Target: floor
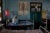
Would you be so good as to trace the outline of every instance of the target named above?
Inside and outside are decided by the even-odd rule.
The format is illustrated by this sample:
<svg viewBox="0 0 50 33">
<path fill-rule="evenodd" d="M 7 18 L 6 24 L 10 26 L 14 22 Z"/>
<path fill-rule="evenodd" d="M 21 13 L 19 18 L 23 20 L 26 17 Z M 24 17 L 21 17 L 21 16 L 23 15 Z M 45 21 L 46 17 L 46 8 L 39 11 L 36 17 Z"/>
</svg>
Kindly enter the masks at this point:
<svg viewBox="0 0 50 33">
<path fill-rule="evenodd" d="M 2 29 L 4 30 L 0 31 L 0 33 L 43 33 L 40 29 L 32 30 L 12 30 Z"/>
</svg>

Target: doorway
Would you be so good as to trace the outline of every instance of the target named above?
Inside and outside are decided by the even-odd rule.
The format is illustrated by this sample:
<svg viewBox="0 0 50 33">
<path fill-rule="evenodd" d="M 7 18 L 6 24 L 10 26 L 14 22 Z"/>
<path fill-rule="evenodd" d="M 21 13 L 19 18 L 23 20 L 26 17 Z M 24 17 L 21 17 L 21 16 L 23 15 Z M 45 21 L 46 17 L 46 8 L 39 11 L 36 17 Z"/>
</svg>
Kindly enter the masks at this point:
<svg viewBox="0 0 50 33">
<path fill-rule="evenodd" d="M 30 19 L 32 20 L 34 27 L 33 25 L 34 29 L 38 29 L 40 25 L 41 21 L 41 15 L 42 7 L 42 3 L 40 2 L 30 2 Z"/>
</svg>

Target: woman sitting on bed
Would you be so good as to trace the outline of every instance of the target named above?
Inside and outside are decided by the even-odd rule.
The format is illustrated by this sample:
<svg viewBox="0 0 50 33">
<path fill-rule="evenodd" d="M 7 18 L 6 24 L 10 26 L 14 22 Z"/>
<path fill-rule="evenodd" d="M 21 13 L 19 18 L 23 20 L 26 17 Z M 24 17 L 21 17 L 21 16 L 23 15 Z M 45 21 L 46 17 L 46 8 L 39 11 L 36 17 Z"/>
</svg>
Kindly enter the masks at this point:
<svg viewBox="0 0 50 33">
<path fill-rule="evenodd" d="M 17 16 L 15 16 L 12 18 L 12 22 L 7 25 L 12 25 L 16 26 L 18 23 Z"/>
</svg>

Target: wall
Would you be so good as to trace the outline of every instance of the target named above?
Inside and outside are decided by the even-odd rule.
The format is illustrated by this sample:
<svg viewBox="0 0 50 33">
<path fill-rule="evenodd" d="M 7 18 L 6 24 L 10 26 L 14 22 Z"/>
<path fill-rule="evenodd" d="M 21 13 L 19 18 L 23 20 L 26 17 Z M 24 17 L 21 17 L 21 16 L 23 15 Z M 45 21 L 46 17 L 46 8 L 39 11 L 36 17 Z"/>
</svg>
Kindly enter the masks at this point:
<svg viewBox="0 0 50 33">
<path fill-rule="evenodd" d="M 3 0 L 3 13 L 7 7 L 10 11 L 11 12 L 13 12 L 17 15 L 18 15 L 18 1 L 20 1 L 20 0 Z M 38 2 L 42 2 L 42 8 L 43 10 L 47 10 L 47 18 L 50 19 L 50 0 L 38 0 Z M 24 17 L 26 18 L 22 17 L 24 19 L 26 19 L 27 16 L 27 19 L 31 19 L 29 17 L 31 16 L 29 15 L 30 13 L 26 16 Z M 30 1 L 35 2 L 33 1 L 37 2 L 34 0 L 22 0 L 21 1 L 25 1 L 32 2 Z M 21 20 L 21 17 L 17 16 L 20 18 Z M 13 14 L 11 17 L 14 16 Z M 30 9 L 29 8 L 29 10 L 30 10 Z M 16 12 L 14 12 L 14 11 L 15 11 Z"/>
</svg>

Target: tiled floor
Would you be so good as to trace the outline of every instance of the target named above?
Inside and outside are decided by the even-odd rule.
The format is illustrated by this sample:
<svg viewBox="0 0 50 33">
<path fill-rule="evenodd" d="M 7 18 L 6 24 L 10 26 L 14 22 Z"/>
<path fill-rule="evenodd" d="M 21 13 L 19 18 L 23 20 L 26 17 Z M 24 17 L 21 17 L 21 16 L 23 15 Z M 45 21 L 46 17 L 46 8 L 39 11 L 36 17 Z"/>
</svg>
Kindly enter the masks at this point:
<svg viewBox="0 0 50 33">
<path fill-rule="evenodd" d="M 44 33 L 42 31 L 38 29 L 34 30 L 7 30 L 3 29 L 0 33 Z"/>
</svg>

